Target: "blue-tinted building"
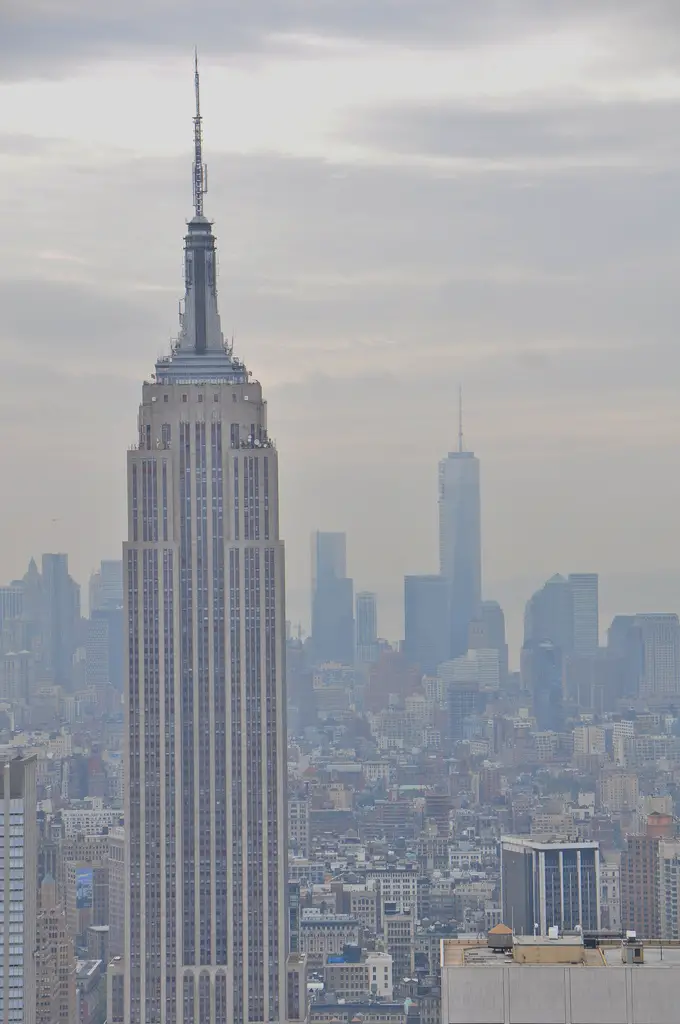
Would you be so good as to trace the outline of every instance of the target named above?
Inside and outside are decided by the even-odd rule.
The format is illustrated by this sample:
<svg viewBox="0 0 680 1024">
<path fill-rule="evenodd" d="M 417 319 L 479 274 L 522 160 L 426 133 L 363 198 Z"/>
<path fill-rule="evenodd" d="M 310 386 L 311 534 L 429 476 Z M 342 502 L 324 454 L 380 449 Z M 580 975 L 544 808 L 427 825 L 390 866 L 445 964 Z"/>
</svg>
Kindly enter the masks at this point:
<svg viewBox="0 0 680 1024">
<path fill-rule="evenodd" d="M 578 925 L 583 931 L 600 930 L 600 916 L 599 844 L 595 842 L 577 842 L 543 841 L 517 836 L 504 836 L 501 840 L 501 897 L 504 922 L 519 935 L 548 934 L 549 927 L 557 927 L 561 930 L 574 930 Z"/>
</svg>

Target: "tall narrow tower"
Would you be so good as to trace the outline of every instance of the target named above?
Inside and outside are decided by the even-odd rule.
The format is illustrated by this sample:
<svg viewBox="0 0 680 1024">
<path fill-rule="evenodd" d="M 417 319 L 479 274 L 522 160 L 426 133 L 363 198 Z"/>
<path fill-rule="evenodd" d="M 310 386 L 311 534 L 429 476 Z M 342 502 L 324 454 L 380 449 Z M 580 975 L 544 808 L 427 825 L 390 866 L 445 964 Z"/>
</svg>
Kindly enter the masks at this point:
<svg viewBox="0 0 680 1024">
<path fill-rule="evenodd" d="M 241 1024 L 286 1019 L 286 736 L 284 679 L 284 550 L 279 535 L 277 451 L 268 434 L 262 388 L 223 339 L 217 305 L 215 236 L 202 208 L 207 179 L 202 160 L 202 130 L 196 71 L 194 210 L 185 239 L 185 300 L 178 339 L 142 389 L 137 442 L 128 453 L 128 539 L 123 548 L 127 650 L 126 711 L 127 750 L 125 806 L 127 888 L 124 980 L 112 999 L 122 998 L 125 1024 Z"/>
<path fill-rule="evenodd" d="M 459 412 L 458 450 L 449 453 L 439 464 L 439 536 L 440 574 L 448 580 L 450 585 L 451 645 L 450 656 L 456 657 L 468 650 L 468 633 L 470 622 L 479 618 L 481 606 L 481 539 L 480 476 L 479 461 L 472 452 L 465 450 L 462 423 L 462 397 Z"/>
</svg>

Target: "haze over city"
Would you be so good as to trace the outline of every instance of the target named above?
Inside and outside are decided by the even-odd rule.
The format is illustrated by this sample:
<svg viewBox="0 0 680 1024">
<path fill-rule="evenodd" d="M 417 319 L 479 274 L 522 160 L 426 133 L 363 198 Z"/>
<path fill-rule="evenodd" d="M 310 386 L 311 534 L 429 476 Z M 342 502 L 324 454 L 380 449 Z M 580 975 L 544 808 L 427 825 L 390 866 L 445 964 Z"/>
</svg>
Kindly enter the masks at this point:
<svg viewBox="0 0 680 1024">
<path fill-rule="evenodd" d="M 680 924 L 680 559 L 676 541 L 680 278 L 680 8 L 669 0 L 196 0 L 89 0 L 0 0 L 0 911 L 0 1021 L 16 1024 L 677 1024 Z"/>
<path fill-rule="evenodd" d="M 223 328 L 266 388 L 272 427 L 281 456 L 282 534 L 287 544 L 288 618 L 309 628 L 309 533 L 316 528 L 347 532 L 349 575 L 379 595 L 380 634 L 402 637 L 403 575 L 437 570 L 437 461 L 456 445 L 458 385 L 464 388 L 466 441 L 481 459 L 484 596 L 500 600 L 508 617 L 512 659 L 520 642 L 523 602 L 553 571 L 599 571 L 603 624 L 616 612 L 678 610 L 680 556 L 674 540 L 680 485 L 677 470 L 679 144 L 678 8 L 671 2 L 419 2 L 323 3 L 119 3 L 112 9 L 77 1 L 6 0 L 0 18 L 0 353 L 1 476 L 0 578 L 12 579 L 42 550 L 69 551 L 72 575 L 83 582 L 102 557 L 118 558 L 125 521 L 124 447 L 133 442 L 139 383 L 176 331 L 175 307 L 183 289 L 178 246 L 189 204 L 185 128 L 193 109 L 187 78 L 194 42 L 201 54 L 210 202 L 220 252 L 219 281 Z"/>
</svg>

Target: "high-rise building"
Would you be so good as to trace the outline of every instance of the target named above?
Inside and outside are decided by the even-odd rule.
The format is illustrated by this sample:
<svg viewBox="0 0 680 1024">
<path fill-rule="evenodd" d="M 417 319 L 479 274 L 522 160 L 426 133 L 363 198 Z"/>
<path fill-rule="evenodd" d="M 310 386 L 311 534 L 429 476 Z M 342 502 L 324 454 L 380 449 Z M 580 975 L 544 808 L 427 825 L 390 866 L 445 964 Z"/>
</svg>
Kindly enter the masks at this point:
<svg viewBox="0 0 680 1024">
<path fill-rule="evenodd" d="M 635 623 L 639 627 L 642 645 L 642 672 L 639 688 L 639 697 L 662 698 L 680 695 L 680 622 L 677 614 L 640 614 L 635 617 Z"/>
<path fill-rule="evenodd" d="M 641 627 L 634 615 L 619 615 L 614 617 L 607 633 L 607 658 L 615 668 L 615 695 L 618 698 L 626 697 L 637 698 L 644 667 L 644 654 Z"/>
<path fill-rule="evenodd" d="M 450 583 L 445 577 L 436 575 L 420 575 L 404 577 L 404 595 L 405 629 L 404 654 L 410 664 L 418 667 L 422 674 L 434 675 L 438 665 L 448 660 L 450 647 Z"/>
<path fill-rule="evenodd" d="M 68 556 L 64 554 L 42 554 L 41 588 L 42 606 L 41 612 L 43 671 L 45 679 L 56 685 L 71 687 L 73 679 L 73 658 L 77 644 L 77 632 L 80 620 L 80 589 L 68 573 Z"/>
<path fill-rule="evenodd" d="M 464 450 L 462 427 L 460 423 L 458 450 L 449 453 L 439 464 L 439 539 L 440 575 L 450 583 L 450 658 L 467 652 L 469 623 L 479 618 L 481 599 L 481 531 L 480 464 L 473 452 Z"/>
<path fill-rule="evenodd" d="M 567 576 L 572 595 L 573 629 L 573 653 L 578 656 L 588 656 L 595 655 L 599 646 L 599 579 L 597 574 L 591 573 L 578 573 Z"/>
<path fill-rule="evenodd" d="M 574 610 L 572 589 L 567 578 L 555 573 L 528 601 L 525 609 L 524 630 L 524 643 L 537 642 L 549 641 L 561 650 L 563 655 L 572 654 L 574 647 Z"/>
<path fill-rule="evenodd" d="M 314 660 L 318 663 L 333 662 L 350 665 L 354 663 L 355 654 L 354 647 L 353 582 L 346 575 L 346 537 L 344 533 L 316 531 L 312 536 L 312 643 Z"/>
<path fill-rule="evenodd" d="M 499 659 L 499 673 L 501 686 L 506 683 L 509 669 L 508 646 L 506 639 L 506 630 L 504 613 L 499 603 L 492 600 L 481 601 L 480 622 L 483 627 L 483 640 L 475 643 L 469 643 L 471 647 L 492 649 L 498 651 Z"/>
<path fill-rule="evenodd" d="M 123 607 L 123 565 L 122 560 L 103 560 L 100 564 L 100 568 L 91 574 L 89 584 L 89 611 L 91 616 L 93 610 L 102 610 Z"/>
<path fill-rule="evenodd" d="M 9 585 L 0 587 L 0 629 L 1 631 L 5 619 L 16 619 L 21 617 L 23 609 L 23 585 L 21 581 L 15 581 Z"/>
<path fill-rule="evenodd" d="M 93 608 L 85 629 L 86 683 L 90 686 L 110 684 L 120 691 L 122 689 L 124 673 L 123 656 L 123 635 L 124 619 L 122 607 Z"/>
<path fill-rule="evenodd" d="M 285 1019 L 287 930 L 286 873 L 286 707 L 284 678 L 284 548 L 279 538 L 278 453 L 268 434 L 263 389 L 223 339 L 217 303 L 215 236 L 203 210 L 204 176 L 196 72 L 194 210 L 185 239 L 185 298 L 178 340 L 143 387 L 136 446 L 128 453 L 128 539 L 124 546 L 124 586 L 127 647 L 125 701 L 127 744 L 125 783 L 126 901 L 124 1024 L 247 1024 Z M 111 1020 L 119 1014 L 121 999 L 119 967 L 110 983 Z"/>
<path fill-rule="evenodd" d="M 377 661 L 379 653 L 377 631 L 377 599 L 375 593 L 362 591 L 356 594 L 356 638 L 357 660 L 358 664 L 371 664 Z"/>
<path fill-rule="evenodd" d="M 36 1024 L 36 952 L 38 841 L 36 782 L 36 761 L 34 755 L 3 762 L 0 771 L 0 830 L 3 838 L 0 847 L 0 919 L 4 922 L 0 937 L 0 1020 L 5 1024 Z"/>
<path fill-rule="evenodd" d="M 531 691 L 534 716 L 539 730 L 560 731 L 564 723 L 563 698 L 563 655 L 561 649 L 549 640 L 539 642 L 531 641 L 523 647 L 521 654 L 521 675 L 523 688 Z"/>
<path fill-rule="evenodd" d="M 43 878 L 39 888 L 39 908 L 37 920 L 35 957 L 36 971 L 36 1024 L 72 1024 L 76 1019 L 76 959 L 72 940 L 68 934 L 65 913 L 58 899 L 56 880 L 49 874 Z"/>
<path fill-rule="evenodd" d="M 501 841 L 501 895 L 503 918 L 518 935 L 548 935 L 550 927 L 556 926 L 561 930 L 572 930 L 579 926 L 581 930 L 598 930 L 600 926 L 599 844 L 595 842 L 573 842 L 541 841 L 519 836 L 502 836 Z"/>
<path fill-rule="evenodd" d="M 621 855 L 620 878 L 621 912 L 621 926 L 626 930 L 633 930 L 642 939 L 660 937 L 659 902 L 659 837 L 647 835 L 627 835 L 625 848 Z"/>
<path fill-rule="evenodd" d="M 658 853 L 659 869 L 659 938 L 666 940 L 680 941 L 680 906 L 679 901 L 680 891 L 680 840 L 660 840 Z"/>
</svg>

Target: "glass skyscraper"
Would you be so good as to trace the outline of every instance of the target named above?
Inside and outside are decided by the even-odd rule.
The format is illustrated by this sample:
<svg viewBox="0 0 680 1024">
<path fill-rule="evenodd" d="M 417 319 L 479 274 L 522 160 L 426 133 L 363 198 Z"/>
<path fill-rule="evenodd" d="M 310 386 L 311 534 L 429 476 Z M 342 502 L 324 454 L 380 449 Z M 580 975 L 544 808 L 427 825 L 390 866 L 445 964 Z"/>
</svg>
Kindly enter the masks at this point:
<svg viewBox="0 0 680 1024">
<path fill-rule="evenodd" d="M 448 580 L 450 589 L 450 657 L 457 657 L 468 650 L 468 635 L 470 622 L 479 619 L 481 607 L 481 529 L 480 472 L 479 461 L 472 452 L 463 451 L 461 431 L 459 450 L 449 453 L 439 464 L 439 539 L 440 575 Z"/>
</svg>

